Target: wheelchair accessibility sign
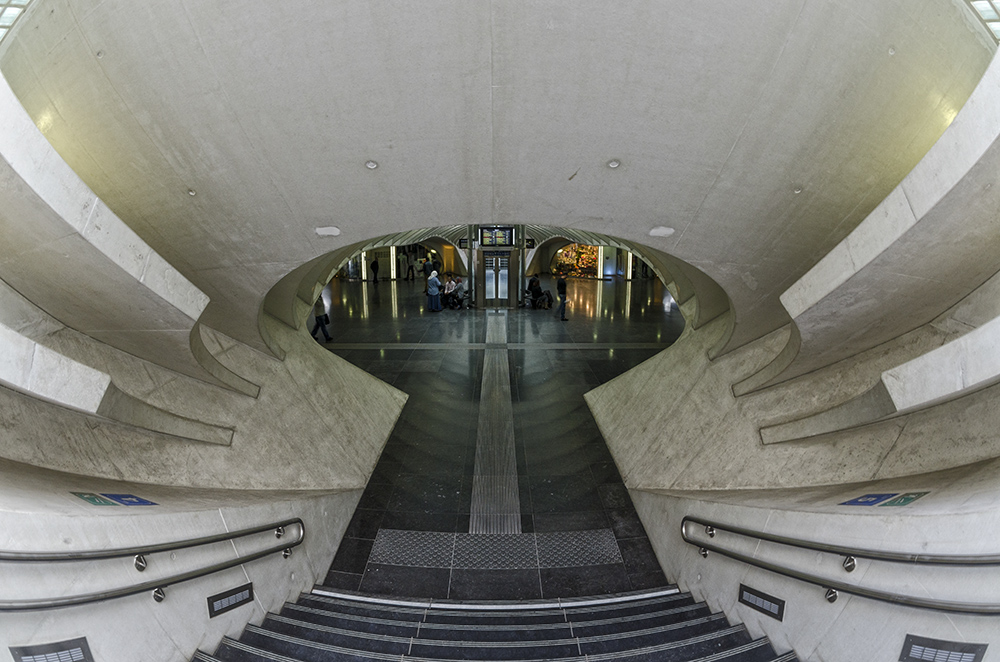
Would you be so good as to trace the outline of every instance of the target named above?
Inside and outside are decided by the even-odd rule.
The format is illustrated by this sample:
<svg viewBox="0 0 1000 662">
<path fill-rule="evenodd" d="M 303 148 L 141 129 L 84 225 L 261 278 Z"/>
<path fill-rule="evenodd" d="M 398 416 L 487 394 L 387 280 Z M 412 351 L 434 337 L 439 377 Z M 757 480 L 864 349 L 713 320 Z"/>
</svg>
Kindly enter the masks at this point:
<svg viewBox="0 0 1000 662">
<path fill-rule="evenodd" d="M 845 502 L 840 503 L 839 505 L 854 506 L 873 506 L 890 499 L 898 495 L 898 493 L 888 493 L 884 494 L 867 494 Z"/>
<path fill-rule="evenodd" d="M 868 494 L 839 504 L 849 506 L 905 506 L 930 493 L 928 492 L 911 492 L 907 493 Z"/>
</svg>

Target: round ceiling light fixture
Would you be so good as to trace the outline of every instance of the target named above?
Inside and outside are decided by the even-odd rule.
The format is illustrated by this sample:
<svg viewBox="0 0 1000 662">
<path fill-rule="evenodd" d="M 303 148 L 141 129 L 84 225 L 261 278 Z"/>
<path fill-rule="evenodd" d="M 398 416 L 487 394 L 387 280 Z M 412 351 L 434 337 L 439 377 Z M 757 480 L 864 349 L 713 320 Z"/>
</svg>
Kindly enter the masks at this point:
<svg viewBox="0 0 1000 662">
<path fill-rule="evenodd" d="M 620 160 L 616 159 L 611 159 L 613 160 L 608 161 L 607 166 L 612 169 L 614 169 L 618 168 L 621 164 Z"/>
<path fill-rule="evenodd" d="M 649 236 L 660 237 L 666 237 L 670 236 L 675 233 L 675 229 L 669 227 L 663 226 L 659 226 L 652 228 L 649 232 Z"/>
<path fill-rule="evenodd" d="M 188 189 L 188 195 L 193 197 L 194 196 L 196 195 L 196 191 L 192 189 Z"/>
<path fill-rule="evenodd" d="M 796 186 L 793 192 L 796 194 L 800 194 L 803 190 L 804 189 L 800 186 Z"/>
<path fill-rule="evenodd" d="M 373 170 L 377 168 L 378 168 L 378 163 L 373 160 L 368 160 L 365 164 L 366 168 Z"/>
</svg>

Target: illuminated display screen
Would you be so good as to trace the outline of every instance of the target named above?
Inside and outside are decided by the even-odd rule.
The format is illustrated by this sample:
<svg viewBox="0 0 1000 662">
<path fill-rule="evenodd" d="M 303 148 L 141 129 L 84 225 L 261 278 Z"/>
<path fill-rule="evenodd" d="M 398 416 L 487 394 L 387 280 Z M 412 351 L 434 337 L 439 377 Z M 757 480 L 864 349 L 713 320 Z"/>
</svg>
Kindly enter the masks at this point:
<svg viewBox="0 0 1000 662">
<path fill-rule="evenodd" d="M 510 227 L 501 227 L 499 228 L 480 228 L 480 245 L 485 247 L 488 246 L 514 246 L 514 228 Z"/>
</svg>

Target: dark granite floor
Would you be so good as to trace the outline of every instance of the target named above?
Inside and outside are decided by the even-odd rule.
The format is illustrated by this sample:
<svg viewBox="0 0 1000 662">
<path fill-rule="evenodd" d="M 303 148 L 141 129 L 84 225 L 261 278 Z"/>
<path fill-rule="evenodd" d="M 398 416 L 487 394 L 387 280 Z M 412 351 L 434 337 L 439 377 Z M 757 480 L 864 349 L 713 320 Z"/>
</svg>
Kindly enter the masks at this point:
<svg viewBox="0 0 1000 662">
<path fill-rule="evenodd" d="M 561 322 L 549 310 L 513 309 L 487 320 L 488 310 L 427 312 L 420 282 L 359 283 L 336 280 L 330 286 L 332 351 L 410 395 L 382 455 L 324 583 L 328 586 L 382 595 L 458 599 L 535 599 L 600 594 L 651 588 L 666 584 L 618 471 L 582 395 L 672 344 L 683 329 L 683 319 L 659 281 L 569 280 L 569 321 Z M 521 532 L 513 534 L 469 534 L 487 324 L 506 324 L 506 349 L 510 374 Z"/>
</svg>

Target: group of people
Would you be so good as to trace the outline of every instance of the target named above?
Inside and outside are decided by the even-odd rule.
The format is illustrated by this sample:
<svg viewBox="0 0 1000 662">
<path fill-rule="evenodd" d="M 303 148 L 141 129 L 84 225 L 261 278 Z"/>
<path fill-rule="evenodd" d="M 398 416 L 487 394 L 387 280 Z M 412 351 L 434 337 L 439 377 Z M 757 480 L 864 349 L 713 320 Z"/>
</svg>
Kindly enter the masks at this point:
<svg viewBox="0 0 1000 662">
<path fill-rule="evenodd" d="M 420 266 L 426 275 L 425 290 L 427 297 L 427 310 L 431 312 L 440 312 L 446 307 L 457 309 L 464 308 L 467 290 L 462 278 L 446 275 L 444 284 L 438 277 L 437 264 L 428 259 Z M 530 295 L 533 307 L 548 309 L 553 305 L 553 297 L 548 290 L 542 290 L 539 277 L 535 274 L 529 281 L 527 291 Z M 328 329 L 329 319 L 322 296 L 314 303 L 314 325 L 311 332 L 315 339 L 317 332 L 321 332 L 328 343 L 331 339 Z M 559 303 L 556 314 L 562 321 L 566 321 L 566 305 L 567 301 L 566 282 L 563 274 L 559 273 L 555 284 Z M 406 256 L 407 272 L 405 280 L 414 280 L 413 262 Z M 373 279 L 377 281 L 378 263 L 375 259 L 370 266 L 373 273 Z"/>
<path fill-rule="evenodd" d="M 550 309 L 553 303 L 553 298 L 549 290 L 542 290 L 539 277 L 535 275 L 530 278 L 526 292 L 530 295 L 532 307 L 536 308 Z M 567 321 L 565 312 L 567 299 L 566 286 L 566 282 L 563 273 L 557 273 L 556 288 L 560 302 L 556 313 L 562 321 Z"/>
<path fill-rule="evenodd" d="M 465 285 L 461 277 L 446 276 L 446 280 L 443 285 L 439 279 L 437 271 L 432 271 L 427 281 L 427 309 L 431 312 L 440 312 L 445 306 L 456 309 L 464 307 L 464 299 L 466 292 Z"/>
<path fill-rule="evenodd" d="M 404 275 L 401 280 L 415 281 L 415 265 L 414 259 L 409 253 L 401 253 L 399 266 Z M 428 259 L 419 260 L 416 268 L 423 272 L 425 281 L 430 275 L 431 271 L 440 271 L 440 261 Z M 374 258 L 369 264 L 373 282 L 378 282 L 378 278 L 380 264 L 378 258 Z"/>
</svg>

